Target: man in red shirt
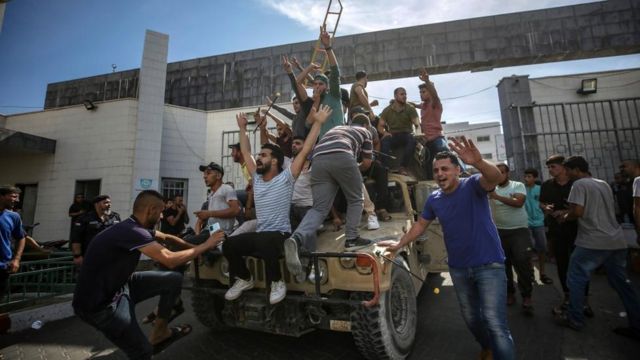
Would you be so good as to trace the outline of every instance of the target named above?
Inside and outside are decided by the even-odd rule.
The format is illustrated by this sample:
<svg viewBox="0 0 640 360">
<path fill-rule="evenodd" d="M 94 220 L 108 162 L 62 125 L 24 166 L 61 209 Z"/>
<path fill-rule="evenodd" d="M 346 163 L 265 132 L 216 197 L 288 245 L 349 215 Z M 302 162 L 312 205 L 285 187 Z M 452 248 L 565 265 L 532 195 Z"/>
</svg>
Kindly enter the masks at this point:
<svg viewBox="0 0 640 360">
<path fill-rule="evenodd" d="M 423 167 L 426 173 L 427 179 L 433 179 L 432 160 L 437 153 L 444 151 L 449 151 L 446 140 L 443 133 L 443 128 L 441 122 L 441 118 L 443 110 L 442 104 L 433 83 L 429 79 L 429 75 L 426 68 L 421 69 L 419 77 L 424 83 L 419 85 L 421 99 L 422 103 L 416 107 L 421 109 L 421 120 L 420 124 L 426 146 L 429 152 L 428 156 L 425 156 Z"/>
</svg>

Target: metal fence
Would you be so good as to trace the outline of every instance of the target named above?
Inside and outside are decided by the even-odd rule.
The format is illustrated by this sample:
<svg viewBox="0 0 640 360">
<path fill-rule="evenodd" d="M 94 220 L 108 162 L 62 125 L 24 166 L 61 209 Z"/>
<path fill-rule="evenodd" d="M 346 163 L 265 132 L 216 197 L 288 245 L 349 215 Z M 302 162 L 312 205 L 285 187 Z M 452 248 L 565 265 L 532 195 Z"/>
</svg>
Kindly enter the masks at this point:
<svg viewBox="0 0 640 360">
<path fill-rule="evenodd" d="M 69 252 L 53 252 L 48 259 L 29 261 L 25 261 L 21 263 L 19 271 L 9 276 L 9 283 L 6 297 L 0 300 L 0 313 L 11 311 L 34 304 L 43 299 L 59 295 L 73 292 L 75 285 L 73 258 Z"/>
<path fill-rule="evenodd" d="M 541 170 L 545 170 L 545 161 L 550 155 L 559 154 L 566 156 L 575 155 L 583 156 L 590 163 L 590 169 L 594 177 L 611 181 L 623 159 L 640 159 L 640 98 L 572 103 L 544 104 L 521 107 L 514 107 L 509 110 L 517 112 L 518 124 L 512 124 L 511 138 L 507 140 L 512 142 L 512 153 L 508 155 L 510 165 L 514 165 L 518 175 L 527 167 L 533 167 Z M 540 172 L 546 175 L 546 171 Z"/>
</svg>

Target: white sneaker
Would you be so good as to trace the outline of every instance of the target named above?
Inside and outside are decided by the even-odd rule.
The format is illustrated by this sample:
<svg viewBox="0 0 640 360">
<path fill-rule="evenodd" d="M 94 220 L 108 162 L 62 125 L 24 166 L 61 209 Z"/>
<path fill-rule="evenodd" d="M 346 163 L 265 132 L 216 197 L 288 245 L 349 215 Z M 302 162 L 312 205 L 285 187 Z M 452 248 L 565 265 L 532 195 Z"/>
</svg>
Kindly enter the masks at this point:
<svg viewBox="0 0 640 360">
<path fill-rule="evenodd" d="M 269 298 L 270 304 L 274 304 L 278 303 L 284 299 L 286 295 L 286 286 L 285 284 L 282 280 L 280 281 L 271 282 L 271 287 L 270 296 Z"/>
<path fill-rule="evenodd" d="M 249 281 L 245 280 L 238 278 L 234 284 L 225 294 L 225 299 L 230 301 L 239 298 L 243 291 L 251 289 L 254 287 L 253 279 L 247 280 Z"/>
<path fill-rule="evenodd" d="M 380 226 L 376 215 L 374 214 L 372 214 L 368 216 L 367 229 L 370 230 L 376 230 L 380 228 Z"/>
</svg>

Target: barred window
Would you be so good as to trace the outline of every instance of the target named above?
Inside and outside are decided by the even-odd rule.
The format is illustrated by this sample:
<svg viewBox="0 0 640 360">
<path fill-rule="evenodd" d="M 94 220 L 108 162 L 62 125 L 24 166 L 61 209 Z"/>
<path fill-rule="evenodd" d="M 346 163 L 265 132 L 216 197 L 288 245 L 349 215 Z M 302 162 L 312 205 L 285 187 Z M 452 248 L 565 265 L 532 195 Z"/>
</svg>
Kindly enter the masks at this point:
<svg viewBox="0 0 640 360">
<path fill-rule="evenodd" d="M 177 195 L 182 195 L 186 200 L 188 193 L 187 195 L 188 189 L 188 179 L 168 178 L 162 178 L 162 184 L 161 191 L 162 195 L 166 198 L 172 198 Z"/>
<path fill-rule="evenodd" d="M 487 135 L 483 136 L 477 136 L 477 142 L 487 142 L 491 141 L 490 135 Z"/>
</svg>

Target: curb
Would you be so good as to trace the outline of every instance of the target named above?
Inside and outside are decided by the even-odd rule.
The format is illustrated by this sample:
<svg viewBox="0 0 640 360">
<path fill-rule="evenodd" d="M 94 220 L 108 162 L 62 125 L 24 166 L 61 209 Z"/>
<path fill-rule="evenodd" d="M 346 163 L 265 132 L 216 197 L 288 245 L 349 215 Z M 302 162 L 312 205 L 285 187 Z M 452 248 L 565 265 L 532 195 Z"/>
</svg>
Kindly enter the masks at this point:
<svg viewBox="0 0 640 360">
<path fill-rule="evenodd" d="M 42 324 L 74 316 L 72 305 L 71 307 L 72 294 L 56 297 L 59 302 L 53 304 L 31 308 L 10 313 L 0 314 L 1 323 L 5 326 L 0 328 L 0 334 L 7 331 L 13 333 L 29 329 L 35 321 L 40 321 Z"/>
</svg>

